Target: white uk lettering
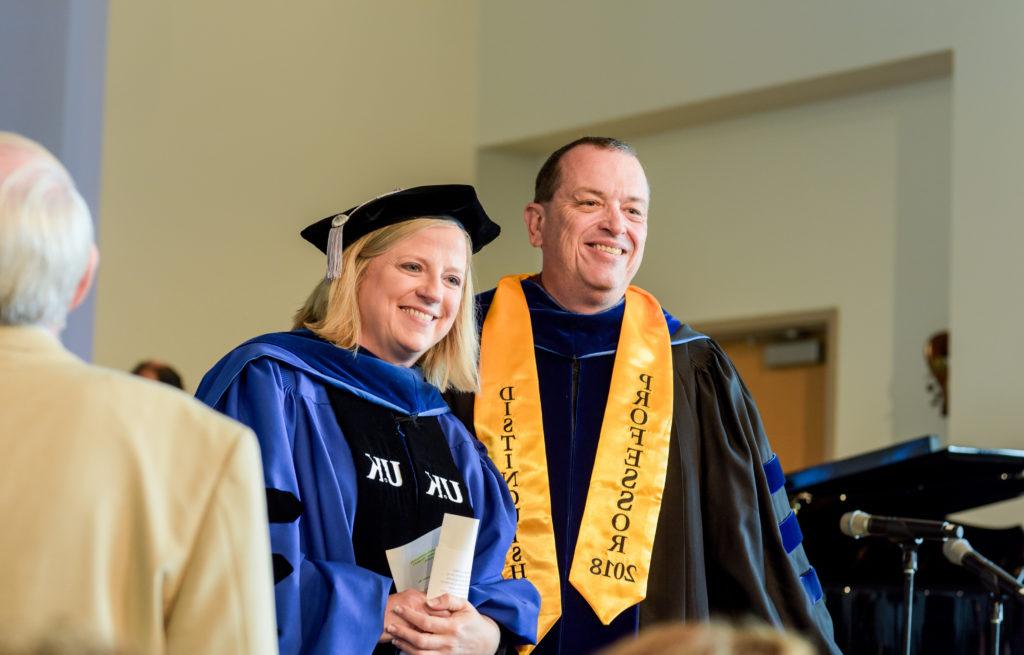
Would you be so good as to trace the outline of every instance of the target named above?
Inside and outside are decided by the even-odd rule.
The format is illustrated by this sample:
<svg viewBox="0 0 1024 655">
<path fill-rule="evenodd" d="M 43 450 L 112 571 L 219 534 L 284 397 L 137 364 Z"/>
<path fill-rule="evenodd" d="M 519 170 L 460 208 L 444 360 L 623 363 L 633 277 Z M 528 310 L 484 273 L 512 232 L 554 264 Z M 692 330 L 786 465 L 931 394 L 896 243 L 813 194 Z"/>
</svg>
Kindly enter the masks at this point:
<svg viewBox="0 0 1024 655">
<path fill-rule="evenodd" d="M 437 497 L 448 500 L 456 504 L 462 504 L 463 497 L 459 483 L 455 481 L 444 478 L 426 471 L 430 483 L 427 490 L 427 495 Z"/>
<path fill-rule="evenodd" d="M 387 460 L 365 453 L 364 454 L 370 461 L 371 466 L 366 479 L 383 482 L 395 487 L 401 487 L 403 483 L 401 472 L 400 463 L 393 460 Z"/>
<path fill-rule="evenodd" d="M 458 482 L 446 479 L 443 479 L 448 499 L 455 504 L 461 504 L 463 499 L 460 487 Z"/>
<path fill-rule="evenodd" d="M 380 458 L 371 456 L 367 453 L 363 453 L 371 461 L 371 468 L 366 478 L 377 481 L 383 481 L 383 473 Z"/>
</svg>

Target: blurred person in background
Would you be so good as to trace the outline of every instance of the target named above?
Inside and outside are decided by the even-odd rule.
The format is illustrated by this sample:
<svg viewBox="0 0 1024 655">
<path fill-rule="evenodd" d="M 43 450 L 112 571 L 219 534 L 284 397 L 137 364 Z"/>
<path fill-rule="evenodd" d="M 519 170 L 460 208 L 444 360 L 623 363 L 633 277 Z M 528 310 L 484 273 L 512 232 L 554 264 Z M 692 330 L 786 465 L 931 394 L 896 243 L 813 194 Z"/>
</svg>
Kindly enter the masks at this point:
<svg viewBox="0 0 1024 655">
<path fill-rule="evenodd" d="M 131 373 L 138 376 L 147 378 L 167 384 L 180 390 L 184 389 L 182 378 L 176 370 L 162 361 L 150 359 L 141 361 L 132 369 Z"/>
</svg>

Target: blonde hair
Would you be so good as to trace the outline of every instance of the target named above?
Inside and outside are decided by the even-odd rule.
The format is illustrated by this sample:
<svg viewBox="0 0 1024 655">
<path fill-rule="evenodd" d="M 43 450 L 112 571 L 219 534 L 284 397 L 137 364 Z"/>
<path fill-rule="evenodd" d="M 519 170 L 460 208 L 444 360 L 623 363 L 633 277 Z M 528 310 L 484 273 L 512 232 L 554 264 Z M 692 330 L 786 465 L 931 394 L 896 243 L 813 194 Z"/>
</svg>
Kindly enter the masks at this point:
<svg viewBox="0 0 1024 655">
<path fill-rule="evenodd" d="M 62 328 L 74 293 L 87 268 L 93 243 L 93 229 L 89 210 L 66 170 L 55 157 L 39 144 L 13 133 L 0 131 L 0 325 L 41 325 Z"/>
<path fill-rule="evenodd" d="M 687 624 L 664 624 L 643 630 L 636 639 L 628 638 L 621 640 L 606 650 L 601 651 L 600 655 L 814 655 L 814 650 L 809 642 L 790 632 L 781 631 L 762 624 L 750 624 L 736 627 L 719 623 L 691 623 Z"/>
<path fill-rule="evenodd" d="M 322 320 L 326 314 L 331 284 L 331 280 L 324 278 L 319 281 L 303 304 L 294 314 L 292 318 L 292 329 L 296 330 L 305 327 L 309 324 L 314 324 Z"/>
<path fill-rule="evenodd" d="M 418 362 L 426 380 L 441 390 L 476 391 L 478 386 L 477 360 L 478 350 L 474 297 L 470 264 L 472 249 L 469 237 L 458 223 L 446 218 L 434 217 L 421 217 L 386 226 L 363 236 L 346 248 L 343 254 L 341 275 L 331 283 L 325 312 L 320 320 L 306 321 L 304 325 L 319 336 L 343 348 L 356 351 L 360 335 L 360 319 L 358 307 L 358 291 L 370 261 L 386 252 L 399 242 L 427 228 L 439 226 L 455 226 L 465 235 L 467 266 L 458 312 L 450 330 L 442 339 L 423 354 Z"/>
</svg>

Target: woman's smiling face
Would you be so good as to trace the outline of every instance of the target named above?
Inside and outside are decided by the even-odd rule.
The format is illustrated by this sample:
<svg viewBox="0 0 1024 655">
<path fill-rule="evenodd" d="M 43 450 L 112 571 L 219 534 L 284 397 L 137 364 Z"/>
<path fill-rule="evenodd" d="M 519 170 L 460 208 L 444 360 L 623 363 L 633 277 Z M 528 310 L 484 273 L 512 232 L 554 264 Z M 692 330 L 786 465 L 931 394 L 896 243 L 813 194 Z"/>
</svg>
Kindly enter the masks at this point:
<svg viewBox="0 0 1024 655">
<path fill-rule="evenodd" d="M 450 331 L 459 310 L 468 268 L 468 247 L 466 234 L 457 226 L 435 225 L 412 234 L 369 262 L 358 289 L 358 306 L 360 314 L 360 332 L 358 344 L 388 362 L 402 366 L 411 366 Z"/>
</svg>

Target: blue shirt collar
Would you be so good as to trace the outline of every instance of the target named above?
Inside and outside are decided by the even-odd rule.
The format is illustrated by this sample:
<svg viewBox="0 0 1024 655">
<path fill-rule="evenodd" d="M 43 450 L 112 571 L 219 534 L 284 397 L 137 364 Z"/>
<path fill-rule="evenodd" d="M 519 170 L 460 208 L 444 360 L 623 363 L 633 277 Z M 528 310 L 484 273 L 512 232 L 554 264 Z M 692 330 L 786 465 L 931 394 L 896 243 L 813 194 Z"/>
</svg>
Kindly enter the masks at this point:
<svg viewBox="0 0 1024 655">
<path fill-rule="evenodd" d="M 527 279 L 521 283 L 530 310 L 535 346 L 566 357 L 583 358 L 613 353 L 617 346 L 625 305 L 624 298 L 608 309 L 592 314 L 583 314 L 572 312 L 564 308 L 537 282 Z M 666 327 L 671 335 L 682 325 L 675 317 L 663 310 L 666 322 Z"/>
</svg>

